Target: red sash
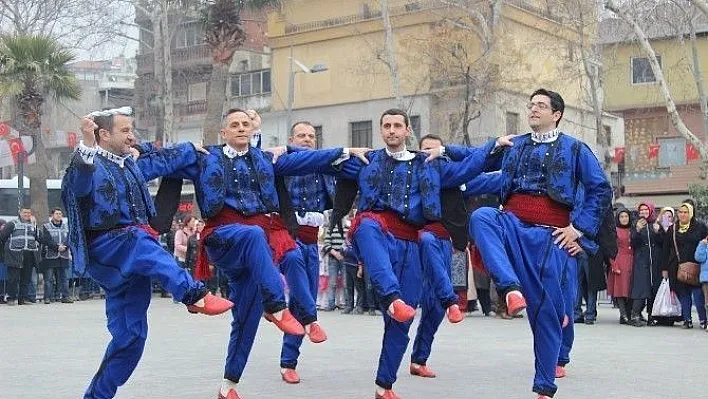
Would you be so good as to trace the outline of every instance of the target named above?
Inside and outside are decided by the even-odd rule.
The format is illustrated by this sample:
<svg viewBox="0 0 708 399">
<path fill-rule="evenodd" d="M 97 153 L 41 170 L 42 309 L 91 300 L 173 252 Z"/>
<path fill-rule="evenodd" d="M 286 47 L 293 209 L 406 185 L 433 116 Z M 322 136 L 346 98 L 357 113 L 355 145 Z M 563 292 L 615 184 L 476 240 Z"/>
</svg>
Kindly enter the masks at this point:
<svg viewBox="0 0 708 399">
<path fill-rule="evenodd" d="M 570 225 L 570 210 L 565 206 L 555 201 L 547 196 L 537 196 L 525 194 L 512 194 L 504 205 L 504 210 L 512 213 L 525 223 L 550 226 L 555 227 L 566 227 Z"/>
<path fill-rule="evenodd" d="M 232 224 L 239 224 L 259 226 L 264 230 L 270 247 L 273 252 L 274 263 L 277 265 L 285 254 L 289 251 L 297 247 L 295 242 L 289 234 L 282 221 L 279 215 L 258 214 L 249 216 L 245 216 L 238 212 L 228 207 L 223 207 L 219 213 L 213 217 L 208 219 L 200 238 L 198 256 L 194 274 L 196 279 L 205 280 L 211 278 L 212 274 L 209 267 L 205 246 L 205 242 L 208 236 L 221 226 Z"/>
<path fill-rule="evenodd" d="M 418 242 L 418 232 L 419 228 L 409 223 L 402 220 L 398 214 L 388 210 L 386 211 L 370 211 L 359 213 L 352 222 L 348 235 L 349 239 L 351 240 L 355 231 L 356 231 L 363 218 L 369 218 L 377 221 L 385 232 L 390 233 L 396 238 L 403 240 Z"/>
<path fill-rule="evenodd" d="M 426 231 L 431 233 L 437 237 L 441 239 L 452 239 L 449 233 L 444 226 L 443 223 L 438 221 L 439 222 L 433 222 L 426 224 L 421 232 Z"/>
<path fill-rule="evenodd" d="M 319 233 L 319 227 L 307 226 L 299 225 L 297 237 L 305 244 L 309 245 L 318 243 Z"/>
</svg>

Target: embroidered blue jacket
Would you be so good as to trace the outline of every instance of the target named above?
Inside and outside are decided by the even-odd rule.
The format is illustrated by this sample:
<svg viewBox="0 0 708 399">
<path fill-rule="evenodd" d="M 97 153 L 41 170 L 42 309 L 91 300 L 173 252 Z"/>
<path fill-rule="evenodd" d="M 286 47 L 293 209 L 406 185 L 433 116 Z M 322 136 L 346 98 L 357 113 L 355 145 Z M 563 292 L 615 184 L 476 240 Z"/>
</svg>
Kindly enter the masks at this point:
<svg viewBox="0 0 708 399">
<path fill-rule="evenodd" d="M 310 175 L 287 177 L 285 180 L 295 212 L 302 216 L 307 212 L 324 212 L 325 210 L 332 209 L 335 191 L 335 180 L 333 176 L 321 174 L 308 174 Z"/>
<path fill-rule="evenodd" d="M 149 218 L 155 215 L 154 205 L 148 190 L 146 182 L 155 178 L 168 175 L 181 168 L 196 161 L 196 151 L 191 143 L 185 143 L 173 147 L 156 150 L 149 145 L 143 145 L 140 151 L 150 153 L 136 161 L 129 157 L 125 160 L 124 168 L 96 153 L 92 164 L 87 164 L 76 151 L 62 181 L 62 198 L 69 222 L 69 243 L 75 268 L 79 273 L 83 273 L 88 259 L 88 248 L 85 236 L 86 230 L 107 230 L 123 225 L 147 224 Z"/>
<path fill-rule="evenodd" d="M 404 220 L 414 225 L 423 226 L 427 220 L 434 221 L 441 220 L 440 188 L 456 188 L 489 167 L 490 153 L 496 143 L 492 140 L 484 146 L 466 151 L 460 163 L 442 159 L 438 159 L 431 162 L 425 162 L 427 155 L 423 153 L 415 153 L 415 157 L 409 161 L 398 161 L 387 155 L 385 149 L 375 150 L 366 155 L 371 164 L 367 165 L 357 158 L 353 158 L 344 163 L 338 178 L 357 180 L 360 191 L 359 211 L 378 210 L 390 210 L 395 212 Z"/>
<path fill-rule="evenodd" d="M 214 217 L 226 204 L 245 215 L 269 212 L 278 212 L 279 203 L 275 185 L 275 175 L 290 176 L 298 176 L 316 173 L 334 173 L 332 165 L 342 154 L 343 148 L 294 152 L 282 155 L 273 163 L 272 154 L 253 147 L 243 156 L 230 159 L 223 154 L 223 145 L 206 147 L 210 154 L 199 154 L 196 162 L 183 168 L 172 176 L 192 180 L 195 186 L 195 193 L 203 218 Z"/>
<path fill-rule="evenodd" d="M 546 194 L 555 201 L 565 205 L 572 209 L 576 208 L 578 186 L 583 185 L 586 192 L 582 205 L 577 211 L 571 213 L 571 221 L 574 227 L 592 239 L 597 235 L 605 210 L 611 204 L 612 192 L 611 187 L 597 159 L 588 146 L 571 136 L 560 133 L 557 139 L 550 143 L 536 143 L 532 141 L 530 133 L 513 138 L 514 146 L 498 153 L 492 170 L 502 169 L 501 186 L 499 193 L 502 205 L 511 193 Z M 447 152 L 453 160 L 466 155 L 466 151 L 456 152 L 459 147 Z"/>
</svg>

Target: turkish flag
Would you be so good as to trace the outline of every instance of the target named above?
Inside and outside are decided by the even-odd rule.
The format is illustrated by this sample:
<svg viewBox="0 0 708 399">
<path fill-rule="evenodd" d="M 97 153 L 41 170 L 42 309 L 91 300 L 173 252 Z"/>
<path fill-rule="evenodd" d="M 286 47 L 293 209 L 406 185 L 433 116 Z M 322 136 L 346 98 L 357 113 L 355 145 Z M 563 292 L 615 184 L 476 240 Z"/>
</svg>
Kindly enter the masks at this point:
<svg viewBox="0 0 708 399">
<path fill-rule="evenodd" d="M 625 154 L 625 148 L 623 147 L 617 147 L 619 148 L 615 148 L 614 161 L 614 162 L 618 164 L 623 162 Z"/>
<path fill-rule="evenodd" d="M 15 138 L 17 139 L 12 139 L 8 141 L 10 149 L 11 155 L 12 155 L 14 164 L 17 165 L 18 163 L 18 156 L 21 152 L 26 154 L 26 151 L 22 142 L 21 138 Z M 24 162 L 27 162 L 26 156 Z"/>
<path fill-rule="evenodd" d="M 686 145 L 686 159 L 687 161 L 696 160 L 700 159 L 700 154 L 697 148 L 688 142 Z"/>
<path fill-rule="evenodd" d="M 4 123 L 0 123 L 0 137 L 4 138 L 10 134 L 10 129 L 8 125 Z"/>
<path fill-rule="evenodd" d="M 660 144 L 656 143 L 653 143 L 649 144 L 648 158 L 650 159 L 658 157 L 660 148 Z"/>
<path fill-rule="evenodd" d="M 67 146 L 70 148 L 74 148 L 77 146 L 78 142 L 77 133 L 75 132 L 68 132 L 67 135 Z"/>
</svg>

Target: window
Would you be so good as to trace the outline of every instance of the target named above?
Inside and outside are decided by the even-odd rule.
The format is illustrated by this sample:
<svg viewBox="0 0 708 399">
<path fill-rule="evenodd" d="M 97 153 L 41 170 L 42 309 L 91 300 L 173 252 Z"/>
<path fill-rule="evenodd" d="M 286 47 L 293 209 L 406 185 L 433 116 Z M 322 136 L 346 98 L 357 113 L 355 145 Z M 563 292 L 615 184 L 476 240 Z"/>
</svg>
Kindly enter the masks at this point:
<svg viewBox="0 0 708 399">
<path fill-rule="evenodd" d="M 245 73 L 231 76 L 231 90 L 232 96 L 239 97 L 262 94 L 266 94 L 271 92 L 270 70 L 262 70 L 253 72 Z"/>
<path fill-rule="evenodd" d="M 372 121 L 362 121 L 358 122 L 350 122 L 351 142 L 351 147 L 358 148 L 372 148 Z"/>
<path fill-rule="evenodd" d="M 520 133 L 519 132 L 519 114 L 512 112 L 506 112 L 505 120 L 506 122 L 506 135 L 516 134 Z"/>
<path fill-rule="evenodd" d="M 410 126 L 414 136 L 417 140 L 420 140 L 421 134 L 421 125 L 420 116 L 411 116 L 410 119 Z"/>
<path fill-rule="evenodd" d="M 323 135 L 322 126 L 320 125 L 318 126 L 314 126 L 315 133 L 316 137 L 316 148 L 319 149 L 323 148 Z"/>
<path fill-rule="evenodd" d="M 188 101 L 193 102 L 206 101 L 207 91 L 207 82 L 202 82 L 200 83 L 196 83 L 188 85 Z"/>
<path fill-rule="evenodd" d="M 181 48 L 198 45 L 202 43 L 202 31 L 200 23 L 196 22 L 193 23 L 185 24 L 181 26 L 178 30 L 175 35 L 175 44 L 177 48 Z"/>
<path fill-rule="evenodd" d="M 675 137 L 673 138 L 658 139 L 658 144 L 660 145 L 659 152 L 659 167 L 664 168 L 674 166 L 686 165 L 686 140 L 682 137 Z"/>
<path fill-rule="evenodd" d="M 632 84 L 637 84 L 652 83 L 656 82 L 656 77 L 655 77 L 648 58 L 642 57 L 632 58 L 631 59 L 631 64 Z M 660 66 L 662 66 L 662 60 L 660 56 L 657 56 L 658 61 Z"/>
</svg>

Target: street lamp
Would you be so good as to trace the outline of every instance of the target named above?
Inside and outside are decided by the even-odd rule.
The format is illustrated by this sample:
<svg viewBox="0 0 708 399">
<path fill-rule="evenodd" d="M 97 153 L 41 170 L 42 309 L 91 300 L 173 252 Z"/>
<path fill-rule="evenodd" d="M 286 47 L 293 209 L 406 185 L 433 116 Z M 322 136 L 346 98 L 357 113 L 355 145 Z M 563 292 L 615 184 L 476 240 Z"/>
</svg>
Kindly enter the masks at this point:
<svg viewBox="0 0 708 399">
<path fill-rule="evenodd" d="M 292 115 L 295 90 L 295 75 L 298 73 L 305 73 L 310 74 L 323 72 L 328 70 L 327 66 L 323 64 L 316 64 L 310 68 L 305 65 L 293 57 L 293 49 L 291 45 L 291 54 L 289 58 L 290 64 L 288 101 L 287 112 L 286 131 L 292 126 Z M 297 69 L 293 68 L 296 66 L 298 67 Z"/>
</svg>

